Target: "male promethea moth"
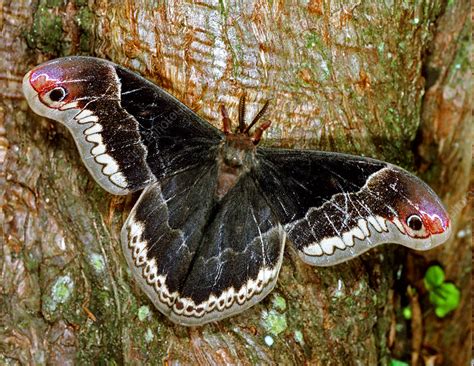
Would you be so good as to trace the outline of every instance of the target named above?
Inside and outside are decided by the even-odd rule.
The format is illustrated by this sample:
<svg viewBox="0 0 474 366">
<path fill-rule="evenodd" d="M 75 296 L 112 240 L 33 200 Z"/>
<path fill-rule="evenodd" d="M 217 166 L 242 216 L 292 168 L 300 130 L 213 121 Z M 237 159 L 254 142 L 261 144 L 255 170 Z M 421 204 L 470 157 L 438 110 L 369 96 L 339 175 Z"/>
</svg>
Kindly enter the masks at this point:
<svg viewBox="0 0 474 366">
<path fill-rule="evenodd" d="M 241 100 L 238 127 L 232 132 L 230 119 L 223 107 L 223 131 L 218 130 L 165 91 L 131 71 L 105 60 L 86 57 L 68 57 L 47 62 L 28 72 L 24 78 L 23 89 L 29 104 L 36 113 L 63 123 L 71 131 L 83 161 L 97 183 L 110 193 L 122 195 L 144 189 L 123 227 L 121 237 L 125 257 L 137 282 L 159 310 L 174 322 L 185 325 L 199 325 L 237 314 L 263 299 L 275 286 L 282 260 L 285 243 L 293 246 L 303 261 L 311 265 L 328 266 L 353 258 L 382 243 L 398 243 L 417 250 L 428 250 L 446 241 L 451 231 L 448 214 L 436 194 L 420 179 L 400 168 L 385 162 L 362 157 L 329 152 L 264 148 L 257 145 L 269 123 L 262 124 L 251 133 L 251 129 L 263 114 L 265 107 L 248 126 L 244 121 L 245 103 Z"/>
</svg>

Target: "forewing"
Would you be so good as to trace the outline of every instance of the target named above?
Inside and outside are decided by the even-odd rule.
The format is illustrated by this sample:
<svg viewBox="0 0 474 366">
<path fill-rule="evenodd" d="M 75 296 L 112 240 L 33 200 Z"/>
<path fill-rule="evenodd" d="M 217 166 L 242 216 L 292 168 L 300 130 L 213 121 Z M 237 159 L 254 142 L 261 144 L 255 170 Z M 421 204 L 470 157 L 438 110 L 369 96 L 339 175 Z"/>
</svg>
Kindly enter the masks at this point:
<svg viewBox="0 0 474 366">
<path fill-rule="evenodd" d="M 446 213 L 438 198 L 428 186 L 420 180 L 402 169 L 387 163 L 367 158 L 342 154 L 311 151 L 259 149 L 258 156 L 259 166 L 257 179 L 273 209 L 283 224 L 288 236 L 302 259 L 309 264 L 325 266 L 335 264 L 352 258 L 380 244 L 389 242 L 402 244 L 417 249 L 428 249 L 446 240 L 449 230 L 443 228 L 444 232 L 435 239 L 425 231 L 417 237 L 405 223 L 406 217 L 413 213 L 422 215 L 424 206 L 435 212 Z"/>
<path fill-rule="evenodd" d="M 105 60 L 87 57 L 69 57 L 55 60 L 39 66 L 28 73 L 23 80 L 23 90 L 32 109 L 39 114 L 63 123 L 71 131 L 84 162 L 94 178 L 104 189 L 115 194 L 124 194 L 141 189 L 160 178 L 191 168 L 210 157 L 209 151 L 218 143 L 221 137 L 218 131 L 173 97 L 152 83 L 132 72 Z M 57 101 L 59 92 L 64 93 L 63 99 Z"/>
<path fill-rule="evenodd" d="M 124 251 L 132 272 L 142 288 L 160 311 L 175 322 L 185 325 L 199 325 L 224 318 L 239 313 L 259 301 L 270 292 L 276 282 L 282 259 L 285 235 L 277 220 L 250 177 L 243 177 L 232 191 L 220 202 L 214 200 L 216 185 L 216 167 L 212 166 L 203 174 L 203 169 L 189 170 L 154 184 L 145 190 L 122 230 L 122 242 Z"/>
</svg>

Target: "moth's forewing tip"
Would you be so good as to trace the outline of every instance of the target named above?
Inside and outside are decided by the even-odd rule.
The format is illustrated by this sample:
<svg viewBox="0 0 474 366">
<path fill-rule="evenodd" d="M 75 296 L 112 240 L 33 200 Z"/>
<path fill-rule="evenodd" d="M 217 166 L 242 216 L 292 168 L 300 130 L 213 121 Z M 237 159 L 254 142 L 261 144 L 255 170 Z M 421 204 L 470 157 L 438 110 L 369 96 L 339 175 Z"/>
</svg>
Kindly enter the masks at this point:
<svg viewBox="0 0 474 366">
<path fill-rule="evenodd" d="M 434 248 L 443 244 L 450 240 L 452 235 L 452 223 L 448 217 L 448 220 L 447 225 L 442 232 L 435 234 L 432 235 L 432 241 L 431 245 L 428 249 L 428 250 Z"/>
<path fill-rule="evenodd" d="M 32 69 L 25 74 L 23 78 L 22 85 L 22 90 L 25 97 L 25 98 L 30 106 L 31 106 L 33 100 L 37 97 L 37 93 L 31 84 L 31 75 L 34 69 Z"/>
</svg>

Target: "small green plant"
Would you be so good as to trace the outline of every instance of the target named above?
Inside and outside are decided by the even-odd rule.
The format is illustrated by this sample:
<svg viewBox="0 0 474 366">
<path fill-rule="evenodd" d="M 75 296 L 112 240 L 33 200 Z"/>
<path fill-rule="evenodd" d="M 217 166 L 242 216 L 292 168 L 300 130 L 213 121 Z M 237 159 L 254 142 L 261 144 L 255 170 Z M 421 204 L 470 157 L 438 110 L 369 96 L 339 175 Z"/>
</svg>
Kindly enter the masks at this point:
<svg viewBox="0 0 474 366">
<path fill-rule="evenodd" d="M 402 313 L 403 317 L 407 320 L 410 320 L 412 317 L 412 311 L 410 306 L 407 306 L 402 309 Z"/>
<path fill-rule="evenodd" d="M 429 293 L 429 301 L 435 308 L 435 313 L 438 317 L 442 318 L 459 306 L 461 294 L 459 289 L 454 284 L 449 282 L 445 282 L 445 274 L 442 268 L 439 265 L 429 266 L 424 278 L 424 284 Z"/>
<path fill-rule="evenodd" d="M 390 366 L 409 366 L 409 363 L 395 359 L 391 359 L 390 362 Z"/>
</svg>

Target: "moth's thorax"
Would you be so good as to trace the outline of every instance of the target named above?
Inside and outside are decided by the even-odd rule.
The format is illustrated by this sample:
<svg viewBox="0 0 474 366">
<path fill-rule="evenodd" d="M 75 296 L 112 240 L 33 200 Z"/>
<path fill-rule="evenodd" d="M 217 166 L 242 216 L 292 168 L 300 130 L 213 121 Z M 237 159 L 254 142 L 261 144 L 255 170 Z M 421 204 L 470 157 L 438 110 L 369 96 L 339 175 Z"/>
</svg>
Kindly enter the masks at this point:
<svg viewBox="0 0 474 366">
<path fill-rule="evenodd" d="M 221 145 L 217 156 L 218 170 L 218 180 L 216 192 L 216 196 L 219 200 L 226 195 L 228 191 L 236 185 L 240 177 L 251 169 L 254 163 L 256 147 L 247 133 L 237 133 L 235 134 L 228 134 Z"/>
</svg>

